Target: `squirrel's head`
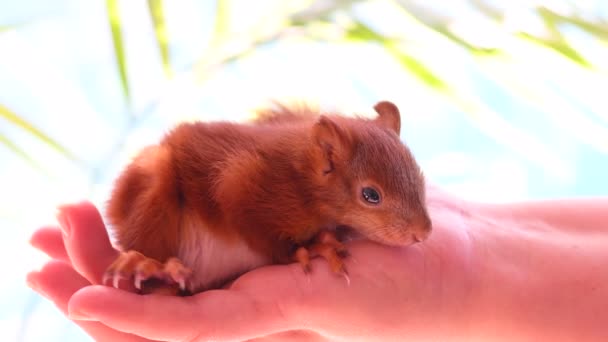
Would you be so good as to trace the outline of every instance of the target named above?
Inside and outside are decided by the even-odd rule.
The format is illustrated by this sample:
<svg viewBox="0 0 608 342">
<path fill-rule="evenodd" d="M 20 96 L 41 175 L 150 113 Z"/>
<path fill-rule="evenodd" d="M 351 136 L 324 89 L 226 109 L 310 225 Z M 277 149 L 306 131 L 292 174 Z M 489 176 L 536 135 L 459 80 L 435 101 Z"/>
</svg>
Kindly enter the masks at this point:
<svg viewBox="0 0 608 342">
<path fill-rule="evenodd" d="M 321 116 L 313 126 L 312 136 L 315 183 L 322 205 L 321 212 L 337 225 L 345 225 L 368 238 L 385 244 L 396 245 L 406 245 L 426 239 L 431 231 L 431 221 L 426 209 L 424 178 L 418 165 L 410 151 L 400 140 L 400 116 L 398 108 L 390 102 L 380 102 L 374 107 L 378 115 L 375 119 L 351 118 L 328 116 Z"/>
</svg>

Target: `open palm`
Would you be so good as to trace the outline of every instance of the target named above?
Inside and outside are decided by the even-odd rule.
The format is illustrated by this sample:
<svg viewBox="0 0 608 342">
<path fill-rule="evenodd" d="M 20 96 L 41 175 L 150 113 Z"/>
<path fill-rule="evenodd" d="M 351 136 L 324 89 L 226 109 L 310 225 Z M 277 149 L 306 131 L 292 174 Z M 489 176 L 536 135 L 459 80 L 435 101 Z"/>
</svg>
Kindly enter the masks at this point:
<svg viewBox="0 0 608 342">
<path fill-rule="evenodd" d="M 313 260 L 311 274 L 304 274 L 298 264 L 261 267 L 244 275 L 223 289 L 207 291 L 191 297 L 179 297 L 156 295 L 140 295 L 98 284 L 106 267 L 113 261 L 118 252 L 111 245 L 100 215 L 94 206 L 87 202 L 63 207 L 59 215 L 61 230 L 56 227 L 40 228 L 31 239 L 32 244 L 54 258 L 39 271 L 28 274 L 28 281 L 33 288 L 51 300 L 90 335 L 98 341 L 127 341 L 164 340 L 168 341 L 249 340 L 253 339 L 310 341 L 325 340 L 402 340 L 406 338 L 433 338 L 456 332 L 469 319 L 464 310 L 470 304 L 471 272 L 470 246 L 466 231 L 457 218 L 451 217 L 449 226 L 435 220 L 433 235 L 424 243 L 402 248 L 388 247 L 365 241 L 349 243 L 350 256 L 346 261 L 350 283 L 330 271 L 324 260 Z"/>
</svg>

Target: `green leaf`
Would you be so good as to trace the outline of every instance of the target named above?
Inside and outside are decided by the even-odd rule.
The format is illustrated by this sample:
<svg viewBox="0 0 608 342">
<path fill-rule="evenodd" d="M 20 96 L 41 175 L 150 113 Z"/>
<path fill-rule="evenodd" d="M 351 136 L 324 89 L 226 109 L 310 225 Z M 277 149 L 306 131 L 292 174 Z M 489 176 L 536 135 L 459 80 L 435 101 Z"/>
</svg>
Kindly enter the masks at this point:
<svg viewBox="0 0 608 342">
<path fill-rule="evenodd" d="M 567 58 L 585 67 L 591 67 L 591 65 L 583 56 L 579 54 L 577 50 L 570 46 L 559 30 L 560 16 L 558 16 L 548 10 L 539 9 L 538 12 L 548 31 L 547 35 L 541 37 L 532 35 L 525 32 L 520 32 L 518 35 L 534 42 L 548 47 L 561 54 Z"/>
<path fill-rule="evenodd" d="M 207 63 L 206 59 L 201 59 L 194 68 L 196 74 L 197 82 L 202 82 L 208 78 L 209 71 L 221 65 L 224 66 L 242 59 L 245 58 L 259 49 L 260 48 L 275 43 L 283 37 L 281 31 L 268 36 L 262 37 L 252 42 L 246 47 L 234 53 L 222 57 L 219 61 L 212 63 Z"/>
<path fill-rule="evenodd" d="M 389 38 L 383 36 L 372 29 L 367 25 L 359 21 L 355 21 L 353 26 L 348 27 L 345 36 L 345 38 L 352 41 L 367 42 L 371 41 L 376 42 L 382 44 L 389 42 Z"/>
<path fill-rule="evenodd" d="M 414 9 L 420 5 L 415 5 L 408 1 L 395 1 L 396 4 L 401 7 L 402 10 L 406 12 L 419 24 L 424 26 L 429 29 L 434 31 L 439 34 L 473 53 L 480 55 L 488 54 L 497 54 L 502 52 L 499 48 L 493 47 L 486 47 L 477 45 L 458 35 L 451 31 L 448 26 L 450 22 L 448 20 L 438 13 L 433 13 L 436 15 L 423 15 L 418 11 Z"/>
<path fill-rule="evenodd" d="M 557 39 L 545 38 L 537 37 L 523 32 L 518 34 L 521 37 L 530 40 L 534 42 L 552 49 L 565 57 L 578 64 L 584 67 L 589 68 L 593 66 L 581 55 L 563 39 Z"/>
<path fill-rule="evenodd" d="M 153 24 L 157 42 L 159 48 L 165 74 L 168 78 L 172 76 L 172 71 L 170 62 L 170 58 L 168 38 L 167 30 L 164 16 L 162 0 L 148 0 L 148 7 Z"/>
<path fill-rule="evenodd" d="M 382 46 L 398 61 L 409 71 L 424 83 L 436 90 L 443 91 L 447 90 L 448 86 L 441 78 L 437 76 L 427 67 L 420 61 L 411 55 L 399 48 L 399 42 L 395 39 L 385 37 L 380 34 L 367 25 L 360 21 L 355 21 L 353 25 L 348 28 L 345 35 L 346 39 L 353 41 L 370 42 L 374 42 L 378 43 Z"/>
<path fill-rule="evenodd" d="M 245 48 L 245 50 L 223 58 L 222 57 L 218 63 L 218 57 L 222 44 L 226 43 L 229 39 L 228 35 L 230 27 L 230 0 L 216 0 L 215 16 L 214 21 L 214 25 L 210 40 L 206 50 L 202 57 L 197 61 L 194 67 L 195 72 L 198 83 L 206 79 L 207 79 L 209 71 L 220 64 L 226 64 L 238 59 L 239 57 L 250 53 L 250 48 Z"/>
<path fill-rule="evenodd" d="M 447 85 L 442 79 L 437 76 L 428 68 L 421 62 L 412 56 L 405 53 L 394 48 L 388 48 L 388 51 L 406 68 L 421 80 L 429 86 L 437 90 L 444 91 L 448 89 Z"/>
<path fill-rule="evenodd" d="M 213 28 L 212 38 L 213 44 L 216 44 L 223 39 L 229 30 L 230 24 L 230 1 L 226 0 L 216 0 L 216 7 L 214 29 Z"/>
<path fill-rule="evenodd" d="M 537 8 L 537 12 L 545 21 L 549 21 L 558 24 L 565 23 L 574 25 L 592 35 L 600 39 L 604 40 L 608 40 L 608 22 L 595 22 L 587 20 L 582 19 L 576 16 L 564 16 L 550 10 L 550 9 L 543 7 Z"/>
<path fill-rule="evenodd" d="M 497 54 L 502 52 L 499 48 L 487 47 L 483 47 L 475 45 L 458 36 L 451 31 L 447 28 L 442 26 L 438 26 L 426 25 L 435 31 L 440 34 L 449 39 L 453 42 L 465 48 L 471 52 L 480 55 L 490 55 Z"/>
<path fill-rule="evenodd" d="M 118 0 L 106 0 L 107 9 L 109 22 L 111 30 L 115 53 L 121 84 L 126 101 L 130 104 L 130 90 L 128 78 L 124 47 L 122 36 L 121 22 L 120 17 Z"/>
<path fill-rule="evenodd" d="M 468 2 L 480 11 L 480 12 L 484 14 L 488 17 L 496 21 L 501 21 L 504 17 L 504 12 L 498 9 L 492 4 L 491 4 L 486 0 L 471 0 Z"/>
<path fill-rule="evenodd" d="M 42 171 L 43 169 L 33 158 L 20 148 L 4 135 L 0 134 L 0 143 L 16 154 L 36 170 Z"/>
<path fill-rule="evenodd" d="M 0 117 L 5 119 L 16 126 L 26 131 L 40 140 L 67 158 L 73 161 L 77 162 L 79 161 L 73 154 L 60 144 L 56 141 L 44 133 L 27 121 L 8 109 L 2 105 L 0 105 Z M 16 150 L 14 147 L 10 149 Z M 4 141 L 5 144 L 10 145 Z"/>
</svg>

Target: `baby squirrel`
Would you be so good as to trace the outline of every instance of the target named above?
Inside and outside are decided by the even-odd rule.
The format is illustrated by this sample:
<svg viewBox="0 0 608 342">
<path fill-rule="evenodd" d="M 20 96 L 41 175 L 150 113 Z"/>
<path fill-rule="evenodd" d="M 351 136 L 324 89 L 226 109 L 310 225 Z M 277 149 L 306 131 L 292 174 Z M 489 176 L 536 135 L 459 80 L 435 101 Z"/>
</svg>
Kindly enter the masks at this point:
<svg viewBox="0 0 608 342">
<path fill-rule="evenodd" d="M 263 111 L 252 123 L 202 122 L 181 124 L 165 135 L 159 144 L 145 148 L 126 168 L 116 181 L 108 203 L 107 215 L 122 254 L 106 271 L 104 282 L 112 280 L 115 287 L 122 278 L 130 279 L 140 291 L 154 278 L 185 293 L 194 293 L 217 287 L 252 269 L 265 265 L 298 262 L 308 271 L 309 258 L 318 255 L 326 258 L 334 272 L 345 273 L 342 261 L 346 250 L 333 234 L 337 227 L 347 227 L 364 237 L 383 244 L 403 246 L 425 240 L 431 231 L 431 222 L 425 206 L 425 188 L 423 176 L 409 149 L 400 141 L 400 114 L 395 104 L 385 101 L 374 105 L 378 116 L 374 119 L 345 117 L 334 113 L 324 113 L 306 108 L 291 109 L 286 107 Z"/>
</svg>

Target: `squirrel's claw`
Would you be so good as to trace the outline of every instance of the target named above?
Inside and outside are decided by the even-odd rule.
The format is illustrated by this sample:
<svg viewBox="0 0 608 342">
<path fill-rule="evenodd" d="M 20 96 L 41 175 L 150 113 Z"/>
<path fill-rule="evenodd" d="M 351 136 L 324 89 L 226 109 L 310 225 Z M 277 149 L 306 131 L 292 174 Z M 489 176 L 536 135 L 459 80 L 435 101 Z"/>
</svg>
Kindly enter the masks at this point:
<svg viewBox="0 0 608 342">
<path fill-rule="evenodd" d="M 184 266 L 177 258 L 171 258 L 163 264 L 156 260 L 149 258 L 138 252 L 134 251 L 129 251 L 120 254 L 118 258 L 110 265 L 104 274 L 102 282 L 105 286 L 112 279 L 112 284 L 115 288 L 119 288 L 120 280 L 125 279 L 133 279 L 133 285 L 138 291 L 142 291 L 145 286 L 145 281 L 153 278 L 163 281 L 168 285 L 178 284 L 181 291 L 186 291 L 189 280 L 193 272 Z"/>
<path fill-rule="evenodd" d="M 310 257 L 321 256 L 328 262 L 330 267 L 333 272 L 345 278 L 347 285 L 350 285 L 350 278 L 344 264 L 343 259 L 350 255 L 345 245 L 338 241 L 333 232 L 323 231 L 318 235 L 313 243 L 307 247 L 299 247 L 294 254 L 294 260 L 300 264 L 307 275 L 310 271 Z"/>
</svg>

